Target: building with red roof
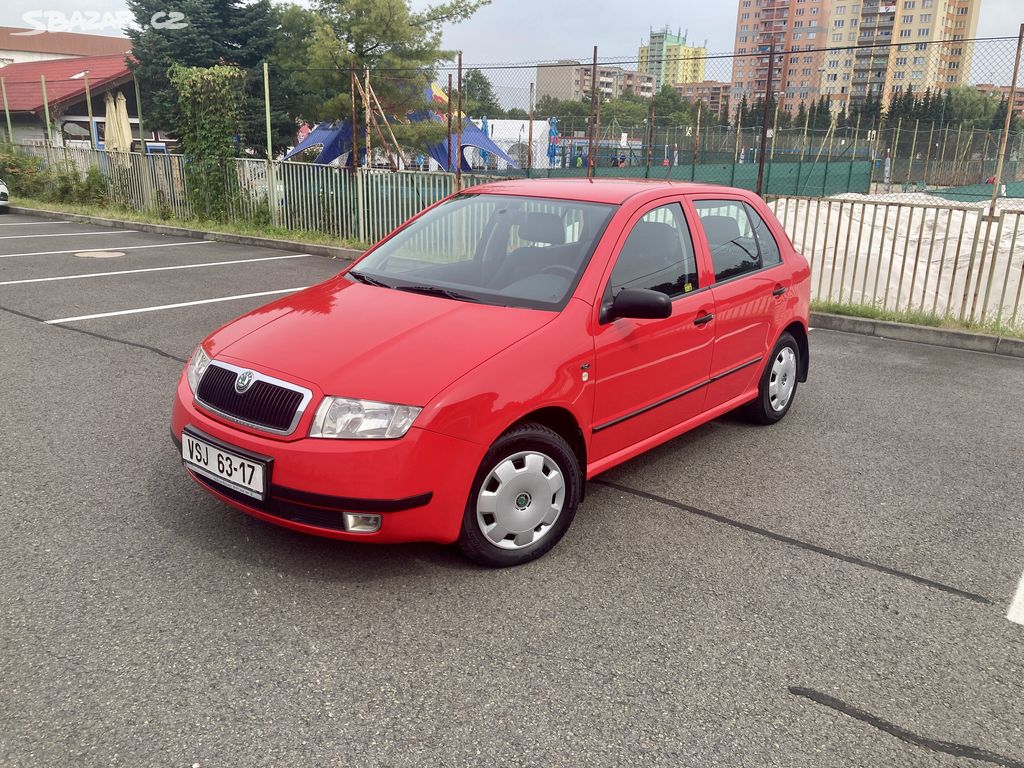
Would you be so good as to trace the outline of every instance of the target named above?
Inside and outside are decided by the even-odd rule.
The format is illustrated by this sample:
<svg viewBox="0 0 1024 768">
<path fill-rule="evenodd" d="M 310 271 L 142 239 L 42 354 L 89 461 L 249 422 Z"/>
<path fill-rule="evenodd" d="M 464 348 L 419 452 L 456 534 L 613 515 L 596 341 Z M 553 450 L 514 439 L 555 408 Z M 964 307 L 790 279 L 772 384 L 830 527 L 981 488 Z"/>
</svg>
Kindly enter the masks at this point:
<svg viewBox="0 0 1024 768">
<path fill-rule="evenodd" d="M 57 59 L 11 64 L 0 68 L 0 76 L 6 96 L 6 109 L 9 113 L 16 143 L 43 143 L 47 138 L 45 106 L 48 102 L 53 140 L 58 144 L 73 140 L 88 141 L 88 108 L 86 94 L 87 80 L 100 140 L 103 134 L 105 93 L 121 91 L 127 100 L 128 114 L 136 124 L 138 114 L 132 77 L 125 53 L 113 55 Z M 0 120 L 0 126 L 6 127 L 5 120 Z"/>
</svg>

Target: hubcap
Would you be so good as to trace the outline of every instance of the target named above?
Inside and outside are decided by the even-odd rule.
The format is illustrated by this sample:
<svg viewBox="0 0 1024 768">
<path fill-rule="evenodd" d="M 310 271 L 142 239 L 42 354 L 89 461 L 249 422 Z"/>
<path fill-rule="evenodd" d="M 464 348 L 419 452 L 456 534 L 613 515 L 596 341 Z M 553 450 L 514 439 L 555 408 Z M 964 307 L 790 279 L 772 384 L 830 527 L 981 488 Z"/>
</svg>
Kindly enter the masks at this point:
<svg viewBox="0 0 1024 768">
<path fill-rule="evenodd" d="M 796 356 L 794 350 L 787 346 L 779 350 L 773 362 L 771 370 L 768 390 L 770 404 L 773 410 L 777 412 L 783 411 L 789 403 L 796 385 Z"/>
<path fill-rule="evenodd" d="M 476 514 L 479 529 L 491 544 L 503 549 L 515 550 L 529 546 L 545 536 L 557 520 L 562 510 L 565 497 L 565 483 L 561 470 L 555 461 L 545 454 L 534 451 L 522 451 L 514 454 L 498 462 L 485 479 L 478 495 Z"/>
</svg>

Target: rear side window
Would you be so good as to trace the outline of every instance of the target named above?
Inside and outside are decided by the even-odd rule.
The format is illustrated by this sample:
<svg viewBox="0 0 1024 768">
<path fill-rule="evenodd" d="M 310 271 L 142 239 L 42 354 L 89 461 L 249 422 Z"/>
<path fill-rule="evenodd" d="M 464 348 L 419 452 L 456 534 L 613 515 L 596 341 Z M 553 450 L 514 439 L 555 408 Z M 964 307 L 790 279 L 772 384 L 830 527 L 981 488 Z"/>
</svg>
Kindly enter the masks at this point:
<svg viewBox="0 0 1024 768">
<path fill-rule="evenodd" d="M 624 288 L 637 288 L 655 290 L 673 297 L 695 290 L 698 286 L 697 266 L 691 237 L 680 204 L 674 203 L 650 210 L 633 226 L 620 252 L 610 280 L 613 295 Z"/>
<path fill-rule="evenodd" d="M 762 265 L 760 252 L 752 221 L 745 205 L 741 201 L 719 200 L 696 200 L 694 204 L 701 221 L 709 246 L 716 279 L 718 282 L 739 276 L 760 269 Z"/>
<path fill-rule="evenodd" d="M 746 208 L 750 219 L 753 223 L 753 227 L 763 266 L 768 267 L 781 263 L 781 256 L 779 247 L 767 224 L 752 206 L 747 203 Z"/>
</svg>

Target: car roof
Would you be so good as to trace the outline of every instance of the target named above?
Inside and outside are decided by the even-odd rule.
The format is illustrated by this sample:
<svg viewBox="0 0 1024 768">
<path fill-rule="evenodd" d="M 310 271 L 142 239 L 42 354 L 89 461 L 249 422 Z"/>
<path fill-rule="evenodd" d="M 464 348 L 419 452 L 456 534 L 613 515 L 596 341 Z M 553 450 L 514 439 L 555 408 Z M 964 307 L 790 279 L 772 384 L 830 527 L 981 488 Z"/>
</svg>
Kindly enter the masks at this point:
<svg viewBox="0 0 1024 768">
<path fill-rule="evenodd" d="M 523 179 L 496 181 L 463 189 L 462 194 L 478 193 L 504 195 L 527 196 L 562 199 L 618 205 L 635 196 L 648 193 L 644 196 L 656 197 L 658 193 L 714 192 L 718 191 L 733 193 L 746 191 L 720 185 L 650 179 L 598 178 L 592 180 L 583 178 L 565 178 L 561 179 Z"/>
</svg>

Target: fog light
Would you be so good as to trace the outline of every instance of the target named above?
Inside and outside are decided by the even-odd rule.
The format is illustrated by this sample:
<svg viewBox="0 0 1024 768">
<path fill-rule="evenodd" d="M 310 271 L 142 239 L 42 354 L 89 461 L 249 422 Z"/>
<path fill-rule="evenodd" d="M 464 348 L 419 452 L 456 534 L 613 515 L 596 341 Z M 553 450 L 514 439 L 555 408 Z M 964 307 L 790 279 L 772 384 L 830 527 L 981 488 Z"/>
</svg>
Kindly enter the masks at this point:
<svg viewBox="0 0 1024 768">
<path fill-rule="evenodd" d="M 344 517 L 345 531 L 357 533 L 373 533 L 379 530 L 381 526 L 381 515 L 352 513 L 345 512 Z"/>
</svg>

